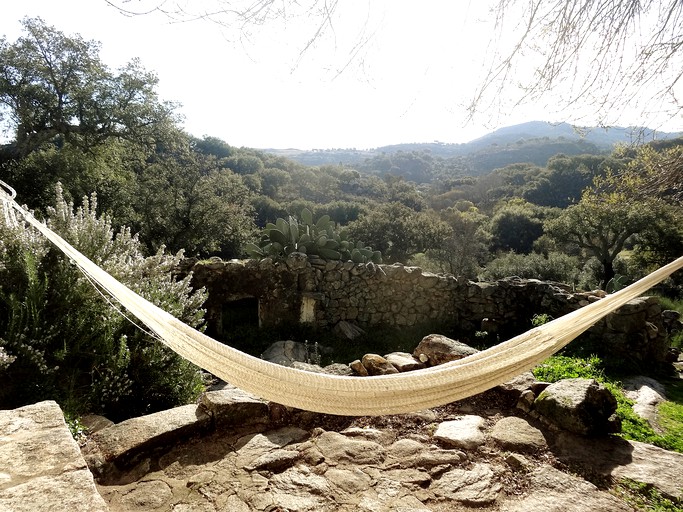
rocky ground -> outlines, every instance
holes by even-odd
[[[228,389],[217,394],[196,411],[189,406],[157,415],[152,419],[113,426],[92,435],[82,450],[98,481],[98,489],[112,511],[301,512],[308,511],[403,512],[454,511],[619,511],[636,510],[619,482],[638,481],[673,499],[683,499],[683,455],[613,436],[586,437],[564,431],[519,408],[519,393],[498,387],[490,392],[447,406],[408,415],[354,418],[322,416],[249,399]]]

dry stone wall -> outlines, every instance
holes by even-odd
[[[479,330],[502,340],[530,329],[533,314],[546,314],[556,318],[600,299],[605,292],[577,292],[562,284],[528,279],[509,278],[495,282],[476,282],[446,274],[435,274],[399,264],[390,265],[362,264],[311,259],[302,254],[294,253],[286,261],[260,260],[222,261],[218,259],[200,262],[187,260],[184,271],[193,270],[194,285],[206,287],[210,296],[206,303],[209,333],[219,338],[225,330],[233,328],[230,312],[238,304],[253,308],[253,321],[260,325],[307,322],[319,328],[333,328],[341,322],[347,322],[363,328],[380,325],[402,327],[427,325],[448,326],[455,332],[474,334]],[[627,357],[642,361],[665,361],[668,349],[668,335],[661,308],[655,298],[642,297],[631,302],[592,328],[587,335],[611,352],[613,344]]]

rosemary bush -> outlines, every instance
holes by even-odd
[[[13,225],[0,216],[0,351],[5,353],[0,369],[0,408],[15,407],[47,399],[55,399],[67,413],[74,415],[91,412],[103,413],[115,421],[185,403],[194,399],[201,389],[201,379],[197,368],[174,353],[130,321],[122,312],[117,310],[73,264],[39,234],[19,221],[18,225]],[[202,326],[204,311],[200,308],[206,298],[203,290],[192,291],[189,277],[177,279],[173,272],[183,254],[169,255],[162,250],[146,258],[140,243],[126,228],[114,233],[110,219],[105,215],[98,216],[96,195],[86,198],[78,209],[64,199],[62,189],[57,186],[55,207],[48,210],[47,221],[49,226],[78,250],[119,280],[147,299],[194,327]]]

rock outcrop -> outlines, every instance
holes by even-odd
[[[338,418],[289,410],[288,424],[278,427],[263,423],[263,416],[250,427],[234,427],[152,451],[135,466],[100,479],[98,487],[112,511],[172,510],[233,511],[362,512],[470,510],[549,512],[559,510],[583,512],[598,510],[627,511],[633,508],[613,494],[580,477],[582,469],[591,477],[597,472],[616,479],[627,478],[648,483],[667,496],[678,498],[683,487],[683,455],[607,436],[588,438],[552,428],[515,408],[510,390],[498,389],[457,404],[415,414],[372,418]],[[228,397],[237,391],[231,389],[213,394],[209,401],[225,405],[213,406],[213,416],[237,405]],[[564,461],[557,468],[553,461]],[[560,470],[571,466],[571,473]],[[667,465],[665,474],[658,468]]]
[[[96,489],[93,478],[66,424],[61,409],[54,401],[46,401],[16,409],[0,411],[0,510],[11,512],[32,512],[44,510],[54,512],[107,512],[109,508]]]
[[[592,379],[573,378],[565,379],[550,385],[537,397],[533,404],[535,411],[551,422],[563,429],[571,432],[587,436],[603,435],[620,431],[621,426],[614,414],[617,408],[616,398],[603,385]]]
[[[89,437],[82,450],[97,479],[98,495],[84,464],[54,402],[0,413],[0,509],[9,511],[48,510],[77,510],[123,512],[171,511],[300,512],[424,512],[481,510],[494,512],[553,511],[585,512],[597,510],[627,511],[633,508],[607,488],[594,485],[596,474],[617,483],[622,478],[643,482],[673,500],[683,500],[683,455],[610,436],[584,437],[549,425],[515,406],[524,394],[544,386],[522,377],[507,385],[457,403],[417,413],[369,418],[347,418],[308,413],[265,402],[231,386],[204,394],[201,402],[108,426]],[[37,438],[22,430],[32,424],[41,424]],[[71,462],[51,463],[68,451]],[[63,509],[53,504],[56,498],[65,504]]]

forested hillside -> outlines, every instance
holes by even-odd
[[[565,123],[554,124],[546,122],[534,121],[502,128],[464,144],[428,143],[405,143],[365,150],[349,149],[330,149],[307,151],[292,149],[267,149],[266,152],[286,157],[307,165],[343,164],[361,168],[372,168],[374,162],[388,158],[400,158],[401,154],[427,155],[447,161],[449,166],[461,168],[466,175],[480,175],[507,165],[524,162],[545,166],[549,158],[560,153],[567,155],[593,154],[597,155],[610,153],[619,145],[633,146],[659,140],[675,139],[683,134],[660,132],[641,127],[620,128],[575,127]]]
[[[182,131],[176,106],[157,97],[157,77],[136,61],[113,71],[100,60],[98,44],[64,34],[37,19],[25,21],[25,35],[16,41],[0,40],[0,118],[11,139],[0,148],[0,179],[16,189],[19,199],[96,262],[193,325],[201,325],[201,297],[169,277],[183,250],[186,256],[244,258],[248,244],[259,244],[263,235],[279,237],[278,219],[304,221],[302,211],[310,212],[310,226],[323,216],[359,246],[381,251],[383,262],[412,264],[473,279],[493,279],[513,275],[560,281],[585,288],[622,286],[683,253],[683,213],[681,206],[683,139],[605,149],[585,140],[535,138],[479,147],[475,153],[443,156],[432,147],[378,152],[352,164],[336,161],[312,167],[268,152],[234,146],[215,137],[196,138]],[[88,283],[44,242],[0,218],[0,357],[0,366],[14,382],[30,379],[36,386],[0,391],[0,401],[11,406],[50,393],[74,402],[74,408],[119,409],[128,389],[149,387],[151,395],[125,406],[126,414],[139,414],[191,395],[198,382],[175,378],[189,370],[180,360],[163,351],[94,298]],[[681,283],[670,282],[662,291],[679,296]],[[341,252],[334,250],[319,255],[334,258]]]

